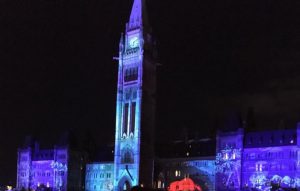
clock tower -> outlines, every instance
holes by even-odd
[[[129,21],[126,25],[125,34],[122,34],[119,46],[119,56],[118,77],[117,92],[116,115],[115,147],[114,162],[114,191],[127,190],[136,185],[147,187],[152,187],[154,160],[154,142],[155,112],[156,71],[156,64],[154,61],[154,51],[152,38],[150,32],[150,28],[148,24],[145,6],[145,0],[134,0]]]

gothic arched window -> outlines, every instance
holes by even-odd
[[[123,186],[123,191],[129,191],[131,187],[129,182],[127,181],[126,180]]]
[[[122,137],[125,135],[127,135],[128,119],[129,104],[127,103],[126,102],[124,106],[123,117],[122,132]]]
[[[132,102],[131,105],[130,124],[130,128],[129,132],[131,135],[131,132],[134,136],[135,124],[135,118],[136,106],[136,102]]]
[[[129,149],[125,149],[122,156],[122,163],[130,163],[128,164],[134,163],[134,159],[133,152]]]
[[[125,74],[124,79],[125,82],[134,81],[138,79],[138,67],[131,67],[133,68],[128,68],[125,70]]]

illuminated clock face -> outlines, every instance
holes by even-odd
[[[129,44],[130,48],[134,48],[139,46],[139,41],[138,37],[133,37],[129,39]]]

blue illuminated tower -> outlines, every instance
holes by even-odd
[[[114,190],[128,190],[132,187],[138,185],[148,187],[152,187],[153,171],[153,134],[155,122],[155,101],[156,79],[155,81],[156,66],[154,61],[153,46],[150,30],[146,16],[144,0],[134,0],[129,21],[126,26],[125,34],[121,36],[119,47],[119,57],[118,80],[117,97],[115,141],[114,172]]]

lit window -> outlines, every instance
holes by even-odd
[[[177,170],[175,172],[175,177],[177,177],[181,176],[181,171]]]
[[[259,172],[260,171],[262,171],[262,164],[260,164]]]
[[[162,188],[161,183],[161,181],[159,179],[157,188]]]
[[[236,154],[234,152],[232,155],[232,159],[236,159]]]
[[[224,158],[224,160],[228,160],[228,153],[225,153]]]

